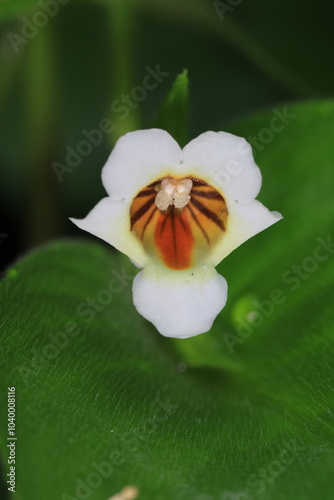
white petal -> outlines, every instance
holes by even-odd
[[[130,208],[129,203],[113,200],[107,196],[101,200],[89,213],[84,219],[69,219],[80,228],[102,239],[116,248],[128,256],[135,262],[137,266],[143,267],[147,260],[147,256],[140,241],[130,230]]]
[[[260,191],[262,179],[260,171],[254,160],[250,144],[243,138],[224,132],[214,132],[210,131],[202,134],[190,142],[183,150],[183,164],[191,171],[193,176],[204,180],[208,183],[215,187],[225,196],[243,203],[247,202],[255,198]]]
[[[163,266],[149,264],[135,278],[133,286],[133,300],[138,312],[155,325],[161,334],[168,337],[187,338],[206,332],[210,329],[215,318],[224,306],[227,299],[227,284],[225,279],[217,273],[213,267],[205,265],[184,271],[172,271]]]
[[[182,155],[181,149],[177,143],[166,131],[158,129],[151,129],[149,130],[140,130],[127,133],[118,140],[102,171],[102,179],[104,187],[110,196],[117,200],[130,199],[137,195],[140,190],[154,181],[170,174],[170,168],[181,161]]]
[[[271,212],[262,204],[257,200],[253,200],[245,205],[235,201],[226,204],[229,212],[227,223],[226,231],[223,235],[219,243],[214,246],[209,256],[209,261],[215,266],[235,249],[250,238],[282,219],[282,215],[278,212]]]

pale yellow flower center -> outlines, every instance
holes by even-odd
[[[163,211],[167,209],[170,205],[174,205],[174,207],[180,209],[185,207],[189,202],[191,198],[190,194],[193,184],[192,180],[188,178],[178,180],[170,178],[166,178],[161,181],[160,189],[155,198],[155,203],[158,208]]]

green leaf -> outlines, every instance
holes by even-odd
[[[162,338],[151,325],[136,313],[131,301],[131,277],[135,270],[126,258],[98,244],[79,242],[57,242],[28,255],[9,270],[1,286],[2,321],[1,408],[6,408],[7,387],[16,386],[17,418],[17,493],[22,500],[45,498],[52,500],[81,499],[106,500],[127,485],[134,484],[140,491],[139,499],[247,500],[260,498],[273,500],[332,499],[331,476],[334,464],[332,419],[334,354],[333,327],[334,274],[332,168],[334,157],[331,141],[334,131],[334,102],[326,101],[297,104],[285,109],[271,110],[231,126],[230,131],[251,138],[263,175],[263,186],[260,198],[269,208],[282,211],[285,219],[246,243],[220,264],[219,269],[229,283],[228,304],[217,319],[211,332],[186,341]],[[7,434],[4,428],[0,440],[3,462],[7,473]]]
[[[185,70],[177,76],[172,87],[167,96],[159,112],[156,120],[154,126],[158,128],[162,128],[170,133],[182,147],[188,142],[189,115],[188,92],[188,87],[189,83],[187,70]]]

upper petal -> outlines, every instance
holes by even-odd
[[[149,264],[135,278],[133,286],[133,299],[135,306],[140,314],[153,323],[161,334],[168,337],[187,338],[206,332],[210,329],[215,318],[227,301],[227,282],[212,266],[204,265],[187,270],[177,271],[172,271],[164,266]]]
[[[147,256],[143,247],[139,240],[130,230],[130,218],[129,214],[130,208],[129,204],[123,201],[116,201],[107,196],[101,200],[89,213],[84,219],[69,219],[80,228],[87,231],[112,245],[131,259],[142,268],[147,260]]]
[[[127,133],[118,140],[105,165],[102,171],[102,179],[105,189],[112,198],[119,200],[134,198],[140,189],[158,179],[170,175],[170,168],[180,163],[182,157],[182,153],[181,149],[177,143],[166,131],[159,129],[151,129],[147,130],[140,130]]]
[[[244,204],[234,201],[228,201],[227,205],[229,213],[226,231],[218,243],[212,247],[212,249],[208,256],[211,264],[215,266],[236,248],[249,239],[260,232],[282,219],[282,215],[278,212],[271,212],[261,203],[257,200],[253,200],[248,203]]]
[[[260,171],[254,160],[251,146],[245,139],[225,132],[215,132],[209,131],[202,134],[187,144],[183,150],[183,163],[192,174],[193,176],[204,180],[209,184],[219,189],[223,195],[232,199],[245,203],[255,198],[260,191],[262,179]]]

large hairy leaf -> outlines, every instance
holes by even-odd
[[[51,499],[79,499],[106,500],[127,485],[133,484],[138,488],[142,499],[243,500],[258,499],[282,500],[332,498],[331,477],[334,463],[333,448],[333,301],[334,269],[332,172],[334,156],[331,141],[334,131],[334,104],[330,102],[312,102],[269,111],[230,127],[232,131],[250,138],[263,173],[263,187],[260,198],[268,207],[282,211],[285,219],[245,244],[219,265],[219,270],[229,282],[229,302],[217,319],[211,332],[189,340],[163,339],[152,326],[136,313],[131,300],[131,276],[136,272],[126,258],[95,242],[56,242],[25,257],[9,270],[1,286],[2,321],[1,408],[6,408],[7,387],[16,386],[17,419],[16,424],[17,493],[21,500]],[[4,468],[7,474],[7,434],[1,432],[1,446]]]

